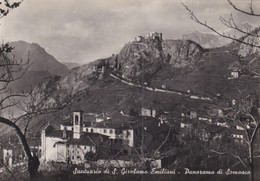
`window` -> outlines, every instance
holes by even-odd
[[[107,131],[108,130],[104,129],[103,132],[106,133]]]
[[[79,117],[78,115],[75,115],[75,124],[78,125]]]
[[[110,134],[114,133],[113,132],[112,128],[110,131]]]
[[[93,133],[93,129],[91,129],[91,133]]]
[[[72,156],[72,160],[74,160],[74,156]]]

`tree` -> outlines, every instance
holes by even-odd
[[[243,95],[242,93],[242,96],[235,107],[231,110],[227,116],[227,118],[235,122],[240,126],[243,128],[245,135],[244,140],[247,146],[248,152],[245,159],[248,163],[249,164],[246,164],[243,160],[239,155],[235,155],[240,161],[243,165],[248,165],[249,165],[251,173],[251,180],[253,181],[254,179],[254,144],[257,132],[259,128],[260,124],[260,119],[258,109],[258,101],[259,101],[256,95]]]
[[[240,33],[241,35],[240,37],[236,37],[235,35],[230,34],[216,30],[213,26],[209,25],[206,21],[200,20],[188,6],[183,3],[182,2],[183,7],[188,11],[190,15],[192,20],[193,20],[197,23],[207,28],[215,33],[220,36],[231,40],[236,42],[255,47],[260,48],[260,46],[257,42],[248,40],[254,38],[259,38],[260,36],[259,35],[260,27],[256,28],[253,30],[248,29],[244,30],[244,29],[239,27],[236,20],[234,18],[231,12],[228,19],[221,16],[220,15],[219,19],[223,25],[224,25],[228,28],[235,30],[235,31]],[[260,17],[260,14],[254,12],[253,0],[250,0],[250,2],[249,11],[238,8],[236,4],[234,4],[231,0],[227,0],[228,4],[234,9],[239,12],[246,15],[254,17]]]
[[[23,110],[24,114],[14,119],[10,119],[6,117],[0,116],[0,123],[4,124],[13,129],[18,137],[25,153],[28,158],[28,170],[30,175],[30,179],[33,180],[37,179],[37,169],[39,165],[38,158],[32,156],[26,137],[28,128],[31,120],[34,117],[41,114],[45,114],[56,110],[62,108],[58,106],[55,108],[50,105],[46,105],[44,101],[48,98],[48,94],[39,98],[37,90],[33,90],[23,93],[13,92],[10,87],[10,83],[17,81],[25,74],[29,66],[30,58],[29,54],[27,60],[16,60],[14,56],[11,58],[9,56],[13,48],[7,42],[0,47],[0,111],[10,107],[17,106]],[[10,2],[9,0],[5,0],[2,2],[0,2],[0,19],[6,16],[12,10],[17,7],[21,4],[22,0],[14,2]],[[20,126],[23,124],[18,124],[24,121],[24,126]],[[22,98],[27,98],[24,100],[20,99]],[[24,131],[21,130],[24,129]]]
[[[255,180],[254,179],[254,142],[256,138],[256,135],[258,131],[260,126],[260,122],[259,113],[257,109],[258,107],[258,102],[257,96],[251,95],[247,95],[241,97],[238,103],[229,113],[226,118],[238,123],[244,130],[245,134],[245,138],[244,139],[247,145],[248,151],[247,159],[248,164],[244,163],[243,159],[238,155],[233,155],[238,158],[243,165],[249,165],[251,173],[251,181]],[[254,41],[255,38],[259,39],[260,37],[259,30],[260,32],[260,27],[253,29],[245,29],[238,26],[237,22],[231,13],[228,18],[220,17],[219,19],[221,23],[227,27],[241,34],[240,38],[217,30],[206,22],[197,17],[195,14],[186,4],[182,3],[183,7],[188,11],[190,15],[192,20],[210,30],[220,36],[226,38],[243,45],[256,48],[260,48],[260,45],[258,41]],[[245,15],[251,17],[260,17],[260,13],[255,12],[254,0],[249,0],[249,5],[248,9],[242,9],[238,7],[238,5],[231,0],[227,0],[228,5],[233,8],[237,12]],[[244,121],[242,117],[247,117],[249,121]],[[252,73],[256,74],[255,72]]]

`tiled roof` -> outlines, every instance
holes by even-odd
[[[61,124],[61,125],[66,126],[73,126],[73,123],[71,122],[64,122],[62,123]]]
[[[238,61],[233,62],[235,63],[229,65],[228,69],[230,69],[234,71],[238,71],[242,66],[241,65]]]
[[[229,130],[226,128],[215,125],[207,125],[206,130],[211,133],[223,133],[224,131],[225,130]]]
[[[96,122],[96,118],[95,115],[93,115],[83,114],[83,123],[90,122]]]
[[[147,132],[153,135],[156,135],[163,132],[168,132],[170,128],[170,126],[166,124],[161,124],[159,120],[151,117],[144,117],[144,119],[132,124],[133,129],[143,128],[146,127],[146,132]]]
[[[104,122],[102,122],[96,123],[91,125],[91,124],[86,125],[86,126],[98,128],[110,128],[114,129],[112,128],[117,129],[131,129],[130,125],[126,123],[120,122],[102,121]]]
[[[63,138],[63,130],[58,130],[54,129],[54,127],[50,125],[45,129],[46,138],[47,137],[54,137]],[[72,138],[73,134],[72,131],[68,131],[68,130],[66,131],[67,137],[68,138]]]
[[[80,139],[73,139],[73,138],[68,140],[67,143],[67,144],[72,145],[81,145],[94,146],[98,145],[104,141],[108,139],[108,136],[106,136],[96,133],[83,133],[82,135],[81,133]]]

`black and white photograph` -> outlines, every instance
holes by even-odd
[[[260,0],[61,0],[0,0],[0,181],[122,181],[260,181]]]

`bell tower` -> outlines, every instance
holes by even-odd
[[[73,138],[76,139],[80,139],[81,128],[82,124],[82,111],[77,111],[73,112]]]

